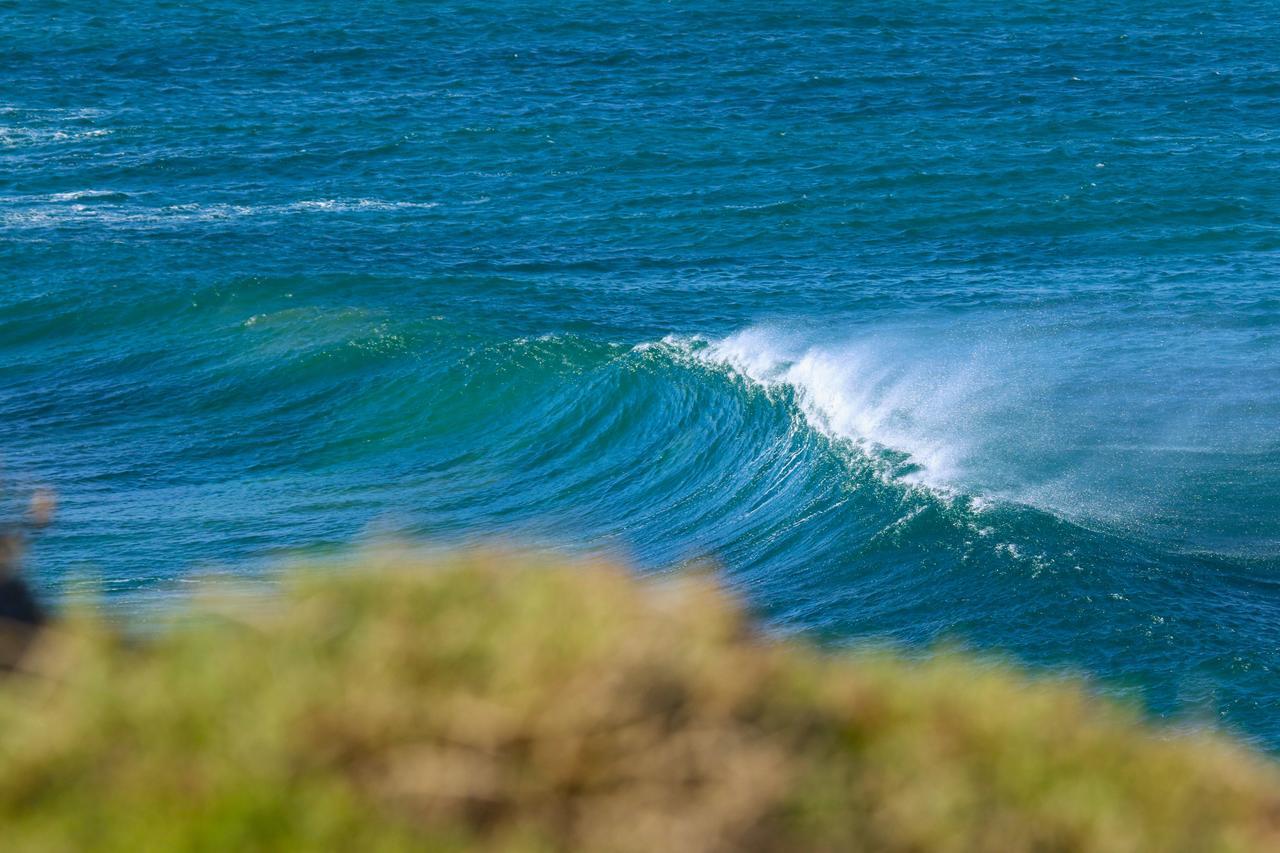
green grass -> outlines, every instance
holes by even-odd
[[[277,600],[210,599],[160,633],[129,641],[89,614],[76,615],[39,641],[20,672],[0,682],[0,847],[7,851],[332,850],[992,850],[1280,850],[1280,778],[1270,762],[1215,736],[1162,733],[1073,683],[1049,682],[953,655],[912,663],[888,656],[833,656],[799,642],[764,639],[734,603],[706,580],[640,581],[610,566],[575,566],[498,553],[431,558],[388,553],[364,556],[342,571],[296,571]]]

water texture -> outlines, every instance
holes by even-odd
[[[652,571],[709,557],[778,630],[922,648],[949,640],[1037,665],[1081,671],[1160,714],[1217,722],[1280,750],[1280,3],[589,3],[56,2],[0,2],[0,451],[9,488],[47,482],[63,499],[59,523],[37,545],[33,574],[49,597],[91,577],[121,608],[143,611],[211,567],[251,575],[283,553],[337,547],[376,531],[455,543],[496,535],[625,557]]]

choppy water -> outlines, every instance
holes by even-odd
[[[1029,662],[1084,671],[1157,711],[1220,720],[1274,749],[1280,746],[1280,4],[1007,3],[479,4],[244,2],[87,4],[19,1],[0,3],[0,446],[10,486],[48,482],[63,496],[61,521],[37,546],[35,577],[49,596],[88,573],[125,607],[139,607],[211,564],[250,573],[282,552],[347,543],[373,529],[448,541],[496,534],[624,555],[653,570],[710,555],[779,629],[925,645],[947,638]]]

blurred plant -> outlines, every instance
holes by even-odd
[[[800,641],[762,637],[745,613],[706,577],[645,582],[618,568],[499,553],[423,557],[407,551],[366,554],[340,570],[312,565],[286,579],[269,603],[233,597],[175,615],[170,627],[131,643],[93,612],[72,612],[38,636],[20,676],[0,680],[0,822],[4,852],[181,850],[546,851],[967,851],[1243,851],[1280,849],[1280,778],[1274,764],[1210,733],[1172,736],[1071,682],[1049,682],[951,654],[927,661],[825,654]]]

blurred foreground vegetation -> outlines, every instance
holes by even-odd
[[[1280,850],[1280,781],[1271,763],[1219,738],[1163,734],[1071,683],[1047,682],[952,656],[915,664],[882,656],[841,657],[758,635],[735,604],[705,579],[642,581],[609,566],[556,565],[535,558],[479,553],[445,558],[370,554],[344,570],[295,572],[279,599],[212,598],[156,635],[128,640],[93,615],[79,614],[42,633],[17,671],[0,680],[0,843],[6,851],[345,850],[459,849],[636,851],[775,850]]]

